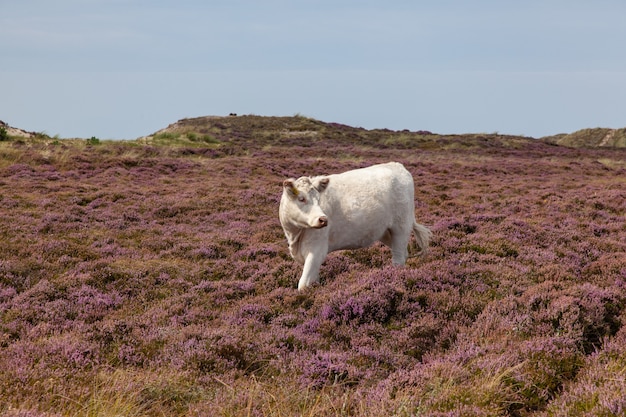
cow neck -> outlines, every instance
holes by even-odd
[[[288,241],[290,245],[300,240],[300,236],[301,236],[304,230],[303,228],[299,228],[291,225],[289,225],[288,236],[287,235]]]
[[[285,230],[285,234],[287,238],[290,251],[293,257],[294,256],[299,253],[301,237],[305,229],[297,227],[293,225],[289,225]]]

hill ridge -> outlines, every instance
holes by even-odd
[[[412,131],[408,129],[396,130],[385,128],[367,129],[335,122],[327,122],[300,115],[286,116],[237,115],[233,113],[227,116],[210,115],[182,118],[151,134],[136,139],[148,141],[160,136],[184,136],[188,134],[211,137],[223,141],[231,141],[226,135],[233,133],[241,139],[253,136],[276,140],[289,138],[293,139],[321,137],[322,133],[334,138],[341,135],[344,140],[358,140],[359,144],[366,142],[374,143],[381,140],[397,146],[406,146],[407,142],[414,142],[411,147],[419,143],[440,146],[463,140],[465,146],[493,146],[520,147],[525,143],[541,143],[572,148],[626,148],[626,128],[586,128],[570,133],[565,133],[537,138],[528,136],[494,133],[474,133],[440,134],[424,130]],[[4,129],[9,137],[26,138],[37,138],[40,134],[11,126],[7,123],[0,120],[0,128]],[[384,134],[387,138],[381,139]]]
[[[578,148],[583,147],[618,148],[622,148],[626,147],[626,128],[615,129],[609,128],[585,128],[569,134],[561,134],[542,138],[545,142],[557,145]]]
[[[394,136],[403,135],[423,139],[427,137],[435,141],[465,140],[489,142],[493,145],[520,146],[522,142],[537,142],[573,148],[585,147],[618,148],[626,148],[626,128],[617,129],[605,128],[586,128],[574,132],[536,138],[527,136],[493,133],[475,133],[441,134],[435,133],[425,130],[411,131],[407,129],[399,130],[393,130],[386,128],[367,129],[334,122],[327,122],[299,115],[289,116],[280,116],[236,115],[232,114],[228,116],[210,115],[181,119],[154,133],[143,138],[147,138],[166,133],[180,133],[193,132],[197,134],[209,133],[216,128],[223,130],[229,129],[253,131],[263,129],[267,135],[269,130],[295,137],[299,132],[314,136],[313,132],[336,130],[345,133],[357,134],[363,137],[370,137],[382,134]]]
[[[13,127],[1,120],[0,121],[0,128],[6,129],[5,130],[7,135],[11,137],[15,137],[32,138],[36,136],[36,132],[30,132],[23,129]]]
[[[379,148],[383,147],[406,148],[437,149],[453,147],[490,147],[521,148],[543,144],[530,137],[489,133],[461,134],[439,134],[424,130],[413,131],[407,130],[393,130],[385,128],[367,129],[334,122],[327,122],[299,115],[291,116],[270,116],[242,115],[240,116],[205,116],[181,119],[141,139],[148,141],[163,138],[208,137],[220,143],[243,143],[261,146],[311,146],[311,143],[338,143],[370,146]]]

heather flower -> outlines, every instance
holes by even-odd
[[[348,357],[344,354],[334,354],[325,352],[316,354],[306,358],[302,358],[298,361],[297,366],[301,371],[300,383],[305,387],[319,389],[327,385],[335,385],[339,384],[344,385],[357,383],[361,373],[347,362]]]
[[[0,414],[45,410],[50,415],[79,413],[98,401],[136,407],[126,414],[193,415],[249,414],[386,415],[616,415],[624,410],[624,315],[626,282],[624,217],[626,201],[622,183],[624,151],[617,149],[569,149],[534,140],[483,134],[461,136],[357,129],[301,118],[240,117],[216,119],[183,132],[178,145],[159,137],[149,143],[117,141],[89,147],[69,141],[5,143],[0,154],[0,373]],[[401,161],[412,173],[416,184],[416,217],[435,232],[429,257],[409,260],[404,268],[390,266],[391,251],[382,245],[330,254],[320,269],[321,284],[302,293],[295,290],[301,266],[291,259],[276,215],[282,178],[334,173],[391,160]],[[111,388],[102,397],[93,391],[103,384]],[[207,134],[220,143],[197,140]]]

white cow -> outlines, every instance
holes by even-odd
[[[412,231],[415,236],[419,255],[426,253],[431,235],[430,230],[416,222],[414,210],[414,183],[411,175],[401,163],[392,162],[327,176],[291,178],[284,181],[279,211],[279,218],[289,245],[290,254],[295,260],[304,265],[303,272],[297,287],[301,290],[319,281],[319,270],[328,253],[336,250],[362,248],[379,241],[391,248],[393,264],[403,265],[408,257],[408,245]]]

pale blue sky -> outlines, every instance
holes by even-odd
[[[498,132],[538,137],[590,127],[626,127],[626,3],[622,0],[498,0],[414,0],[311,0],[307,1],[199,0],[0,0],[0,120],[21,128],[67,137],[131,139],[154,132],[183,117],[229,114],[292,115],[297,113],[322,120],[369,128],[428,130],[439,133]]]

